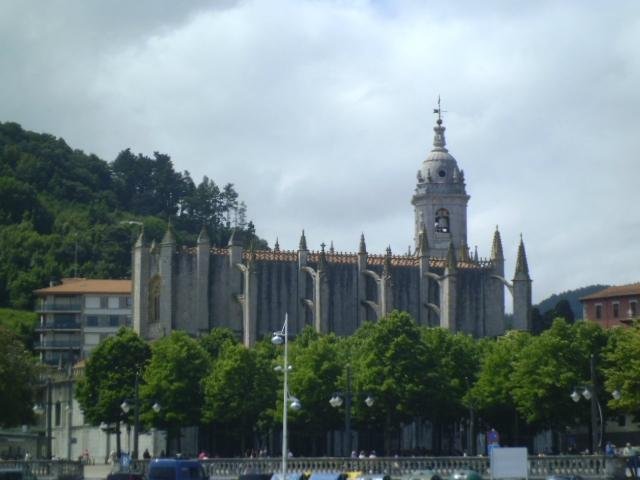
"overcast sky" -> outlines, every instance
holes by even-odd
[[[177,170],[188,170],[197,182],[206,174],[219,184],[234,183],[261,235],[272,245],[277,235],[282,249],[296,249],[303,227],[312,250],[333,240],[336,250],[356,252],[361,231],[365,233],[369,252],[382,254],[388,243],[395,253],[405,253],[413,238],[411,197],[416,184],[416,173],[433,143],[434,105],[441,94],[448,147],[465,173],[469,202],[469,244],[488,257],[494,226],[499,225],[505,247],[507,277],[512,277],[519,234],[524,235],[536,302],[553,293],[596,283],[622,284],[640,281],[640,1],[505,1],[501,2],[257,0],[253,1],[5,0],[0,3],[0,121],[16,121],[26,129],[62,136],[70,145],[110,161],[124,148],[150,155],[155,149],[171,155]]]

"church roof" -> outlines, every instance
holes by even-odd
[[[298,262],[298,252],[291,250],[257,250],[253,253],[255,256],[255,260],[259,262]],[[358,262],[358,254],[347,252],[324,252],[328,264],[351,264],[356,265]],[[391,255],[390,261],[391,267],[419,267],[420,263],[420,257],[411,255]],[[476,269],[493,265],[490,260],[481,259],[477,262],[473,260],[469,259],[467,260],[458,260],[456,266],[459,269]],[[367,254],[367,264],[373,266],[384,266],[386,254]],[[441,258],[429,257],[429,264],[431,268],[446,268],[447,258]],[[310,251],[307,258],[310,263],[319,263],[322,252]],[[225,248],[212,248],[210,252],[214,255],[228,256],[228,250]],[[251,256],[251,251],[243,251],[243,259],[248,262]],[[192,248],[188,250],[196,253]]]

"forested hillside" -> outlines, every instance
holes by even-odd
[[[193,243],[204,224],[214,244],[225,244],[234,226],[243,231],[245,243],[255,241],[259,247],[266,247],[266,243],[255,236],[254,224],[246,219],[246,207],[231,183],[221,187],[205,176],[197,185],[188,172],[176,172],[170,156],[156,151],[151,157],[125,149],[111,162],[69,147],[62,138],[23,130],[17,123],[0,123],[0,306],[31,309],[34,289],[46,286],[51,278],[82,276],[90,278],[124,278],[130,275],[131,246],[143,223],[147,239],[161,239],[170,218],[180,243]]]

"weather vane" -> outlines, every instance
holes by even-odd
[[[438,97],[438,103],[437,101],[438,108],[434,108],[433,111],[434,114],[438,114],[438,121],[440,124],[441,120],[441,114],[446,112],[448,111],[442,110],[441,106],[441,102],[440,95]]]

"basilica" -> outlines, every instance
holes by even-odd
[[[342,253],[320,244],[320,250],[310,250],[303,230],[297,250],[281,250],[277,242],[272,250],[243,249],[240,239],[232,235],[226,248],[213,247],[204,228],[195,247],[178,246],[170,226],[159,244],[148,245],[142,233],[133,248],[132,288],[134,329],[144,338],[155,339],[179,328],[196,335],[216,327],[229,327],[248,345],[280,328],[286,312],[289,317],[289,330],[294,335],[309,324],[319,332],[349,335],[365,322],[376,321],[395,309],[409,312],[419,324],[466,332],[476,337],[497,336],[509,329],[529,330],[531,319],[531,283],[523,241],[519,245],[514,276],[510,281],[505,276],[503,251],[500,234],[497,228],[493,236],[489,258],[479,258],[477,250],[471,252],[467,242],[467,206],[470,198],[467,193],[464,173],[446,147],[445,132],[439,109],[432,147],[422,164],[412,199],[415,217],[414,250],[403,255],[393,254],[390,249],[376,254],[367,251],[365,235],[354,234],[354,253]],[[505,289],[513,303],[513,316],[508,322],[505,317]]]

